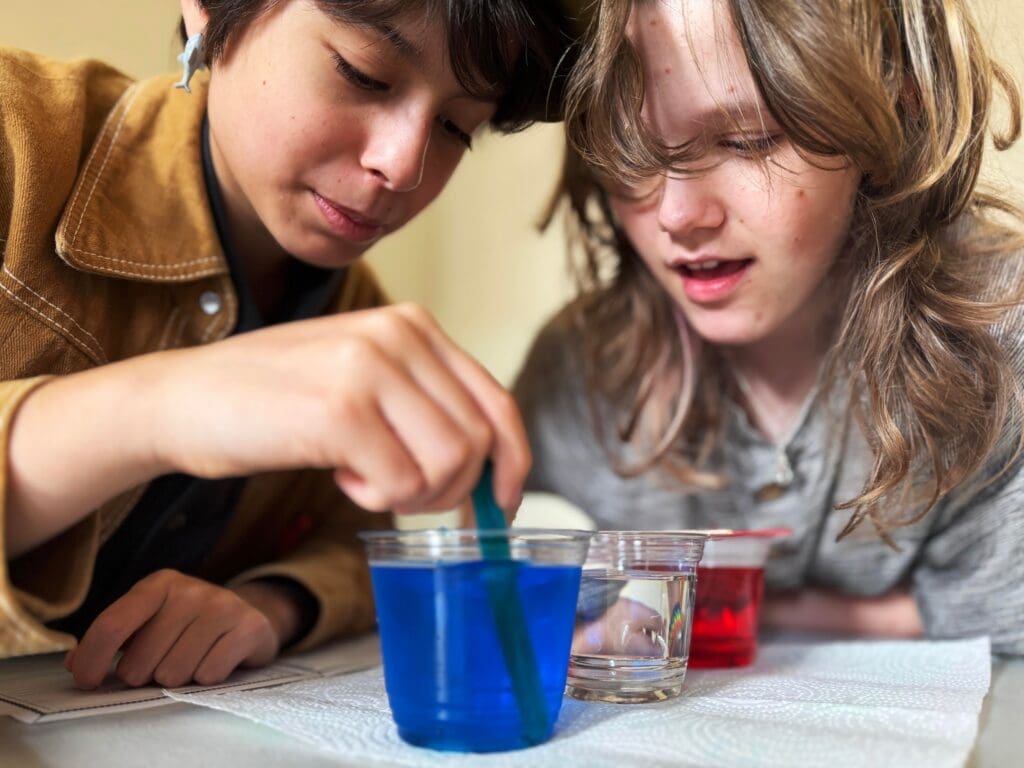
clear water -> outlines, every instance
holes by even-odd
[[[568,679],[568,693],[579,698],[627,702],[655,701],[679,694],[687,666],[694,601],[695,576],[691,573],[667,572],[611,572],[586,570],[584,574],[577,614],[578,623],[573,642]]]
[[[541,740],[549,738],[560,709],[566,677],[581,570],[580,566],[534,565],[522,562],[475,562],[424,566],[373,566],[372,574],[382,646],[386,688],[399,735],[408,743],[440,750],[482,752],[515,749],[531,745],[522,724],[511,681],[499,643],[494,616],[483,577],[485,568],[492,580],[496,569],[504,569],[503,577],[513,579],[522,604],[544,694],[547,728]]]

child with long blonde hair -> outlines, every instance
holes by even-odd
[[[794,532],[768,563],[765,621],[784,627],[887,635],[949,637],[988,634],[998,652],[1024,653],[1024,474],[1020,472],[1022,340],[1020,227],[1009,201],[977,190],[977,181],[996,91],[1009,101],[1009,124],[993,133],[997,149],[1007,147],[1020,135],[1020,100],[1007,73],[992,61],[962,0],[861,0],[759,3],[743,0],[618,0],[597,5],[570,90],[569,152],[562,194],[581,251],[580,294],[539,335],[516,386],[536,458],[529,488],[559,493],[590,513],[601,528],[790,527]]]

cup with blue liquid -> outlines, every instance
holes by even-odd
[[[361,534],[368,550],[382,649],[386,690],[399,736],[410,744],[440,750],[464,752],[490,752],[525,748],[549,739],[561,707],[573,635],[582,568],[591,534],[584,531],[528,529],[377,531]],[[493,551],[506,553],[495,559]]]

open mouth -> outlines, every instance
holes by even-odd
[[[754,263],[754,259],[707,259],[686,263],[677,263],[670,268],[681,278],[683,290],[691,301],[704,304],[712,304],[728,300],[743,282],[746,275]]]
[[[752,263],[754,259],[743,259],[741,260],[710,260],[688,264],[677,265],[674,269],[689,279],[694,280],[706,281],[715,280],[734,275],[744,270]]]

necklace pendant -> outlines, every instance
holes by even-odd
[[[757,490],[754,495],[757,502],[768,502],[773,501],[781,497],[784,493],[786,489],[777,483],[771,482]]]
[[[760,502],[774,501],[782,496],[794,480],[794,473],[785,450],[780,450],[778,456],[773,480],[760,488],[755,493],[755,499]]]
[[[786,451],[783,449],[778,452],[774,483],[784,487],[791,485],[794,479],[794,474]]]

